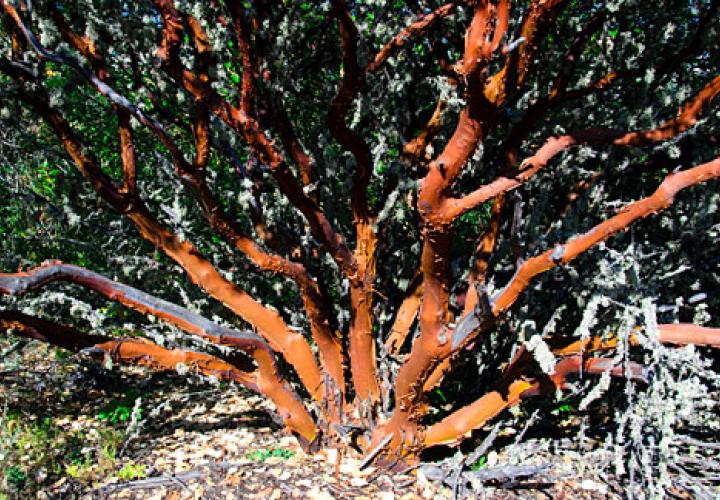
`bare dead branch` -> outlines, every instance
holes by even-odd
[[[262,338],[251,332],[241,332],[215,324],[203,317],[175,304],[156,297],[124,284],[109,279],[101,275],[78,266],[64,264],[58,261],[51,261],[42,266],[27,271],[15,273],[0,273],[0,292],[13,296],[22,296],[31,291],[37,290],[55,281],[65,281],[74,283],[95,291],[107,298],[120,303],[145,315],[151,314],[190,333],[197,335],[219,345],[231,346],[243,350],[270,349]]]

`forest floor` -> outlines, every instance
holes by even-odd
[[[309,456],[269,417],[265,400],[239,387],[173,373],[154,373],[140,368],[104,366],[32,341],[5,338],[0,344],[0,498],[177,498],[360,498],[364,499],[453,498],[452,463],[452,452],[435,457],[445,465],[429,463],[404,475],[389,475],[370,467],[359,470],[359,456],[340,456],[332,449]],[[489,451],[473,469],[500,470],[504,467],[543,466],[540,471],[518,480],[470,481],[468,488],[485,498],[618,498],[623,495],[592,461],[574,451],[568,438],[563,445],[536,438],[521,440],[499,452]]]

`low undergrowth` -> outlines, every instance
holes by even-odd
[[[117,392],[113,391],[100,392],[93,388],[93,375],[75,359],[40,348],[41,353],[32,353],[32,361],[21,352],[15,357],[3,361],[0,418],[0,491],[5,495],[24,497],[67,482],[82,488],[105,482],[112,478],[128,480],[144,477],[144,468],[127,456],[127,447],[135,436],[142,415],[136,391]],[[69,392],[69,386],[79,384],[84,391],[80,395]],[[33,365],[40,370],[23,372],[19,367]],[[48,355],[46,361],[39,360],[44,355]]]

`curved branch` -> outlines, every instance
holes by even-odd
[[[429,145],[442,128],[442,116],[447,103],[441,98],[438,101],[435,109],[431,117],[418,134],[410,141],[403,146],[403,150],[401,154],[401,160],[410,166],[417,160],[424,160],[429,161],[430,158],[421,158],[425,155]]]
[[[506,374],[498,389],[487,394],[472,404],[458,410],[441,421],[429,427],[425,435],[425,445],[429,447],[444,444],[456,444],[473,430],[481,427],[505,409],[516,404],[522,399],[532,396],[551,393],[558,389],[562,389],[568,376],[577,373],[591,373],[598,374],[606,372],[615,377],[625,377],[646,382],[647,377],[645,368],[637,363],[615,366],[613,359],[599,358],[583,359],[582,354],[613,349],[617,346],[619,338],[604,340],[596,337],[590,339],[575,341],[563,347],[552,350],[555,355],[568,356],[557,363],[554,372],[545,380],[541,379],[529,381],[517,376],[518,364]],[[659,324],[658,328],[659,334],[658,339],[661,343],[681,345],[690,344],[720,348],[720,328],[704,327],[692,324]],[[633,334],[627,340],[633,345],[638,345],[637,335]]]
[[[637,220],[656,213],[667,208],[672,204],[674,197],[679,191],[715,178],[720,177],[720,157],[712,161],[681,172],[669,174],[657,189],[651,196],[626,205],[617,215],[599,224],[589,231],[564,244],[556,247],[526,261],[507,285],[493,300],[493,314],[498,315],[509,308],[527,287],[532,278],[560,265],[568,263],[598,243],[625,229]]]
[[[615,216],[599,224],[589,231],[564,244],[556,247],[528,260],[520,267],[507,285],[491,299],[492,315],[495,319],[510,307],[529,285],[532,278],[547,271],[572,260],[600,242],[625,229],[638,219],[646,217],[669,207],[672,203],[674,196],[683,189],[715,178],[720,177],[720,157],[710,162],[684,171],[669,174],[653,195],[627,205]],[[451,349],[446,349],[439,359],[443,359],[469,342],[492,323],[492,317],[485,321],[473,313],[468,313],[460,320],[453,334]]]
[[[372,155],[367,142],[356,132],[349,127],[345,120],[349,109],[365,82],[365,75],[358,62],[357,54],[359,34],[351,15],[347,0],[331,0],[332,12],[337,20],[340,36],[343,67],[343,75],[338,91],[331,104],[331,109],[326,118],[329,130],[335,140],[353,155],[356,165],[352,180],[350,202],[353,214],[356,237],[356,246],[353,256],[357,272],[349,277],[351,310],[352,314],[349,338],[350,366],[357,399],[365,401],[369,399],[373,402],[379,401],[380,391],[377,374],[375,344],[373,329],[373,284],[376,272],[377,235],[374,227],[375,215],[371,214],[368,198],[368,189],[372,172]]]
[[[720,93],[720,75],[718,75],[682,107],[675,118],[668,120],[656,128],[643,131],[628,132],[610,129],[586,129],[562,136],[549,139],[535,154],[522,162],[520,173],[513,177],[500,177],[461,198],[448,198],[443,203],[443,216],[452,221],[461,214],[494,197],[518,187],[535,175],[554,157],[570,147],[582,144],[595,145],[642,146],[671,139],[686,131],[696,123],[700,114]]]
[[[258,365],[258,371],[248,372],[229,362],[207,354],[177,349],[167,349],[147,341],[133,340],[120,340],[109,337],[82,333],[76,329],[12,311],[0,311],[0,330],[10,331],[76,352],[87,350],[92,354],[99,353],[112,358],[114,362],[136,363],[156,369],[175,370],[181,364],[195,371],[224,380],[236,382],[268,396],[275,404],[279,414],[290,431],[297,435],[306,448],[317,437],[317,429],[312,418],[294,392],[278,375],[270,353],[262,349],[252,353]]]
[[[414,38],[424,35],[436,24],[442,19],[451,15],[455,12],[457,6],[457,2],[449,2],[437,8],[433,11],[420,17],[405,28],[388,42],[377,52],[372,60],[362,69],[366,73],[372,73],[377,71],[385,62],[390,57],[399,51],[403,46]]]
[[[85,71],[76,60],[68,56],[52,54],[40,45],[32,32],[26,28],[16,11],[10,6],[3,3],[5,9],[11,16],[39,56],[74,68],[96,87],[99,92],[108,97],[117,109],[133,115],[155,133],[170,153],[174,164],[181,178],[192,190],[200,203],[204,213],[213,228],[247,255],[262,269],[279,272],[294,279],[301,289],[313,327],[312,330],[330,372],[339,388],[344,391],[340,342],[329,328],[329,322],[324,313],[323,300],[316,283],[312,281],[303,266],[278,256],[271,255],[261,250],[257,244],[239,231],[237,227],[227,218],[205,183],[203,169],[209,153],[208,126],[206,118],[204,96],[195,96],[198,101],[194,131],[197,147],[196,158],[193,167],[188,163],[177,146],[159,122],[146,116],[136,107],[106,84],[104,80],[112,80],[105,69],[103,60],[96,52],[93,45],[73,33],[58,13],[57,17],[65,35],[81,53],[92,62],[100,77]],[[134,193],[134,150],[125,146],[132,146],[132,136],[124,133],[121,125],[121,135],[131,142],[123,145],[123,150],[128,156],[123,158],[126,185],[132,196],[122,201],[122,191],[115,189],[110,180],[102,189],[113,198],[113,205],[126,207],[120,210],[125,211],[131,205],[143,205]],[[40,112],[50,119],[67,147],[73,143],[69,128],[62,118],[47,107],[40,105]],[[200,26],[194,23],[193,35],[199,51],[204,53],[209,50]],[[320,398],[319,372],[308,378],[317,389],[309,389]],[[93,181],[103,178],[98,168],[93,172],[89,172]],[[164,47],[168,54],[174,53],[170,44]],[[308,345],[302,356],[311,355]],[[75,146],[78,158],[83,156]],[[207,74],[203,83],[207,84]],[[85,164],[93,163],[85,159]]]
[[[564,387],[567,376],[579,373],[601,374],[606,372],[615,377],[627,377],[635,380],[646,381],[644,366],[631,362],[628,367],[614,365],[614,360],[603,358],[584,359],[580,356],[572,356],[558,362],[553,373],[544,379],[528,380],[521,378],[508,378],[494,391],[488,393],[473,403],[454,412],[442,420],[430,426],[426,431],[424,441],[426,447],[441,445],[455,445],[468,436],[472,431],[481,427],[504,410],[518,403],[523,399],[532,396],[551,393]]]
[[[515,164],[521,143],[529,134],[533,125],[549,110],[560,104],[586,96],[598,90],[604,89],[617,80],[642,76],[646,72],[646,67],[635,68],[615,71],[610,71],[587,86],[569,91],[565,90],[570,77],[580,58],[581,52],[590,34],[602,25],[605,15],[602,10],[586,24],[564,57],[561,71],[557,76],[550,94],[539,99],[528,107],[523,117],[512,128],[506,141],[504,165],[508,168]],[[709,25],[715,18],[720,5],[719,1],[713,0],[707,10],[700,16],[697,28],[691,39],[683,47],[660,63],[649,66],[655,70],[655,75],[665,75],[679,68],[684,59],[696,52],[703,46],[703,37]]]
[[[51,17],[65,40],[83,55],[93,69],[98,78],[109,85],[114,85],[114,80],[107,68],[104,59],[97,51],[95,44],[87,36],[81,37],[74,32],[61,13],[55,1],[49,5]],[[136,158],[130,111],[112,101],[111,106],[117,117],[120,140],[120,155],[123,173],[123,191],[137,196]]]
[[[357,267],[353,256],[342,237],[335,230],[323,211],[298,183],[275,144],[265,133],[258,122],[242,110],[233,106],[216,92],[208,83],[203,81],[192,72],[183,67],[177,52],[181,40],[182,28],[182,20],[172,1],[168,0],[156,0],[156,4],[162,16],[163,24],[162,43],[157,55],[167,72],[190,94],[197,99],[204,99],[208,104],[209,110],[233,129],[242,134],[257,156],[262,162],[270,167],[271,172],[282,192],[288,199],[303,215],[310,226],[313,236],[325,245],[325,248],[348,278],[354,279]]]
[[[356,162],[356,170],[353,176],[351,195],[351,204],[356,225],[367,224],[371,217],[368,204],[367,189],[371,179],[372,169],[372,156],[367,142],[347,125],[345,121],[349,108],[365,83],[365,73],[359,65],[357,56],[359,33],[351,16],[347,0],[331,0],[332,10],[337,22],[341,40],[343,71],[339,88],[331,104],[331,109],[327,116],[328,127],[334,139],[346,149],[351,152]],[[358,244],[360,236],[358,227]]]
[[[67,281],[98,292],[106,298],[120,303],[144,315],[151,314],[185,331],[206,339],[216,344],[247,350],[262,349],[270,350],[268,344],[259,336],[251,332],[240,332],[231,328],[223,327],[187,309],[154,296],[130,286],[109,279],[99,274],[78,266],[64,264],[58,261],[51,261],[41,266],[27,271],[15,273],[0,273],[0,293],[12,296],[22,296],[31,291],[39,289],[50,283],[57,281]]]
[[[324,394],[322,376],[309,345],[302,336],[288,327],[277,312],[265,307],[236,285],[230,282],[187,241],[183,240],[156,221],[152,215],[139,199],[121,194],[108,178],[83,151],[68,122],[43,99],[36,95],[22,95],[26,101],[53,129],[69,155],[86,178],[91,182],[97,193],[115,208],[118,212],[123,213],[131,220],[143,238],[162,250],[185,270],[193,282],[207,291],[209,295],[220,301],[246,321],[255,326],[276,351],[280,351],[295,369],[308,390],[317,401],[322,401]]]

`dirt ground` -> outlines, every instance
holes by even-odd
[[[375,499],[451,498],[459,492],[483,498],[620,498],[623,492],[613,489],[612,478],[600,477],[585,458],[558,443],[531,439],[485,454],[483,468],[493,471],[506,466],[516,467],[543,466],[541,471],[518,480],[470,481],[466,490],[454,487],[452,479],[442,477],[452,460],[452,452],[407,473],[390,475],[370,467],[359,470],[359,456],[340,456],[332,449],[309,456],[270,418],[266,401],[242,388],[176,373],[153,373],[140,368],[104,366],[27,340],[6,339],[0,345],[0,452],[1,498],[169,498],[328,499],[332,498]]]

